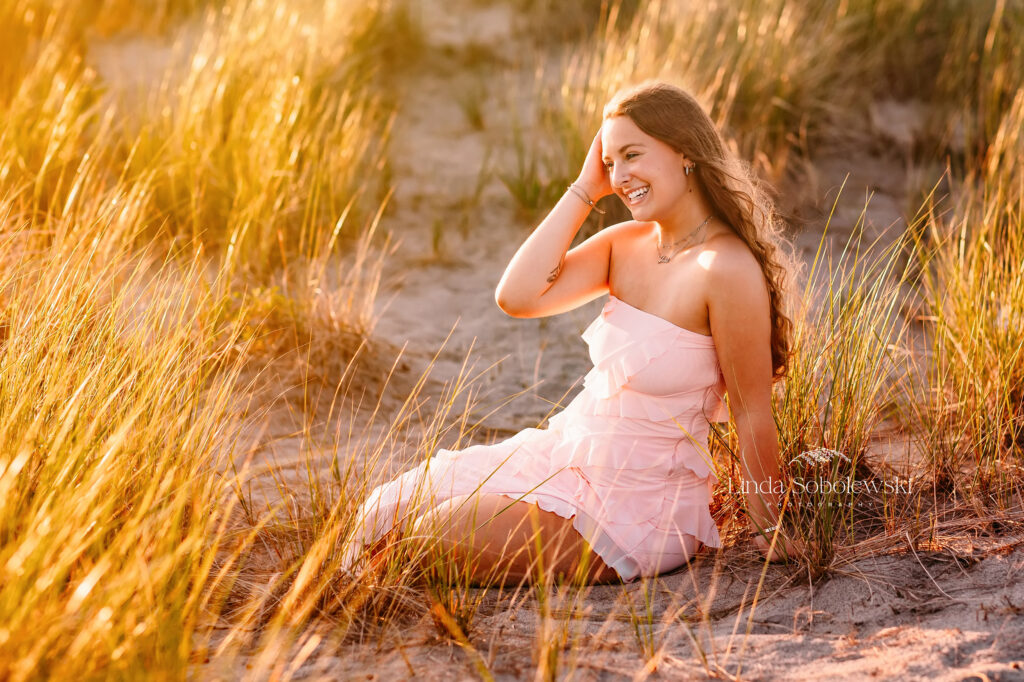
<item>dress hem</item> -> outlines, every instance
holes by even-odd
[[[602,532],[595,520],[589,518],[587,514],[568,502],[556,496],[545,493],[521,493],[488,491],[488,494],[497,494],[514,500],[535,504],[542,510],[553,513],[572,522],[573,527],[588,544],[593,552],[608,566],[614,570],[623,583],[633,582],[644,575],[641,565],[608,536],[606,532]],[[657,572],[658,575],[670,573],[677,570],[690,561],[703,546],[720,546],[710,545],[691,533],[687,533],[696,541],[694,551],[680,566]]]

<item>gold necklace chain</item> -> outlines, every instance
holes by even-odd
[[[659,236],[657,245],[659,258],[658,263],[660,264],[670,262],[672,258],[696,236],[712,218],[713,214],[707,217],[704,221],[685,238],[681,242],[684,246],[680,246],[671,256],[666,257],[662,255],[662,245],[660,235]],[[674,247],[679,242],[673,242],[672,246]]]

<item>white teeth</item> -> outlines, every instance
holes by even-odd
[[[630,200],[635,200],[641,197],[646,194],[649,190],[649,186],[645,186],[629,193],[627,195]]]

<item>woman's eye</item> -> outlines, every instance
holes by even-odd
[[[625,154],[623,158],[626,160],[629,160],[634,157],[640,154],[636,152],[630,152]],[[606,162],[604,165],[605,169],[609,171],[611,170],[614,163],[612,162]]]

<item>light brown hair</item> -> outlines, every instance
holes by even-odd
[[[627,116],[645,133],[665,143],[694,162],[696,182],[718,217],[744,241],[759,263],[766,280],[770,297],[772,377],[775,382],[786,375],[793,341],[793,323],[786,313],[790,272],[796,268],[793,256],[780,248],[784,243],[782,223],[769,196],[748,164],[729,151],[715,125],[699,102],[683,89],[665,82],[646,81],[618,91],[604,108],[603,117]]]

